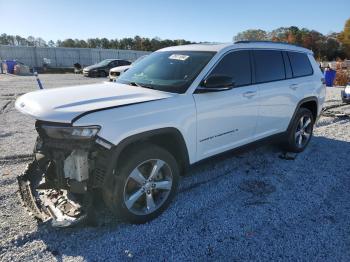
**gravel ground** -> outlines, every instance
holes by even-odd
[[[35,81],[32,77],[17,77],[0,75],[0,221],[0,261],[121,261],[125,260],[150,261],[158,260],[197,261],[209,260],[250,261],[254,260],[265,261],[277,260],[302,261],[350,261],[350,119],[321,118],[315,131],[315,136],[305,152],[297,156],[295,160],[284,160],[279,158],[280,150],[271,144],[235,154],[229,153],[202,163],[191,168],[188,175],[182,178],[178,195],[168,210],[156,220],[144,225],[132,225],[115,222],[108,219],[109,215],[103,213],[106,219],[99,227],[91,227],[68,229],[55,229],[45,224],[39,224],[21,207],[17,194],[16,177],[25,167],[35,139],[34,121],[16,111],[13,106],[16,96],[37,89]],[[77,75],[65,74],[63,75],[42,75],[41,79],[46,88],[98,82],[103,79],[90,79]],[[327,105],[340,103],[340,88],[329,88],[327,98]]]

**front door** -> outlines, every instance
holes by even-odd
[[[251,62],[250,51],[246,50],[242,51],[234,51],[225,55],[208,75],[227,75],[233,78],[235,85],[233,89],[225,91],[204,93],[194,93],[194,97],[197,113],[197,159],[199,160],[225,151],[247,143],[253,140],[257,121],[258,107],[258,90],[256,86],[252,84]]]

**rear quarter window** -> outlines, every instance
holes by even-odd
[[[293,77],[299,77],[311,75],[313,74],[313,70],[307,54],[303,53],[293,52],[288,52],[288,54],[291,66],[292,67]]]

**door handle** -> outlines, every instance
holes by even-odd
[[[295,90],[298,88],[298,84],[291,84],[289,87],[290,89]]]
[[[256,95],[257,92],[255,91],[248,91],[244,93],[243,92],[243,96],[247,98],[251,98]]]

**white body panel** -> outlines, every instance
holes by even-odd
[[[158,91],[114,83],[105,82],[101,84],[87,85],[34,91],[26,94],[17,99],[15,105],[18,110],[26,114],[30,115],[39,120],[67,123],[71,123],[74,118],[88,111],[98,110],[98,109],[125,105],[166,98],[172,96],[172,94]]]
[[[295,108],[297,104],[300,99],[299,97],[300,95],[293,91],[290,87],[294,83],[293,79],[288,79],[290,80],[279,81],[257,84],[257,89],[259,90],[258,113],[258,118],[256,130],[254,135],[255,139],[260,139],[270,135],[285,131],[290,121],[290,119],[294,112]]]
[[[192,96],[182,95],[174,95],[169,98],[151,102],[136,104],[132,106],[128,106],[101,111],[86,115],[74,122],[74,126],[96,125],[100,125],[101,129],[98,135],[116,145],[124,139],[133,135],[152,130],[169,127],[173,127],[179,130],[183,136],[188,150],[190,162],[192,163],[196,161],[196,112],[194,102]]]
[[[196,103],[197,115],[197,153],[198,159],[202,159],[244,144],[253,140],[257,120],[258,108],[258,91],[256,86],[252,85],[221,92],[194,94],[194,98]],[[252,96],[245,96],[250,93]]]

